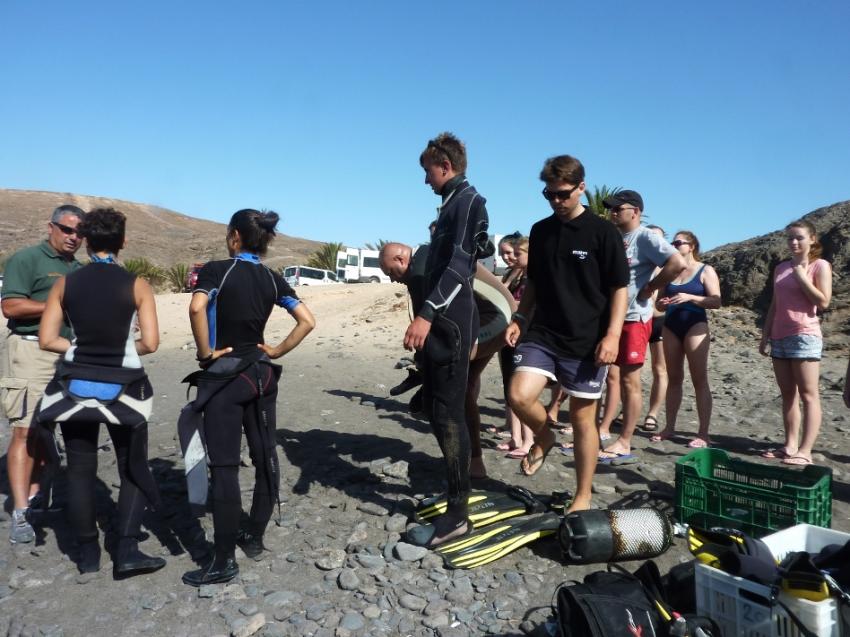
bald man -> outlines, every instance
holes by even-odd
[[[477,402],[480,389],[480,377],[490,360],[504,345],[503,336],[511,315],[516,308],[516,302],[501,281],[478,263],[473,284],[474,300],[479,311],[480,323],[478,339],[472,348],[465,400],[465,409],[467,428],[469,432],[471,449],[470,476],[477,479],[485,478],[487,474],[483,460],[480,439],[480,415]],[[429,246],[425,244],[416,248],[400,243],[386,243],[380,251],[380,268],[394,282],[402,283],[409,289],[414,316],[418,313],[425,301],[426,295],[424,275]]]

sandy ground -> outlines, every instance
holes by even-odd
[[[106,554],[102,571],[94,577],[79,577],[71,560],[75,549],[62,513],[46,515],[36,546],[11,546],[0,537],[0,635],[135,635],[294,634],[339,635],[391,634],[440,635],[541,633],[556,585],[601,567],[564,566],[555,542],[547,539],[474,571],[444,571],[435,555],[405,561],[394,548],[416,496],[443,489],[439,451],[427,424],[406,414],[407,395],[390,399],[387,390],[405,377],[394,365],[405,354],[400,340],[409,319],[403,286],[370,284],[302,288],[298,291],[317,317],[318,326],[300,347],[285,358],[278,402],[278,424],[284,503],[279,521],[268,530],[264,560],[255,562],[240,556],[241,575],[232,585],[199,592],[180,583],[180,576],[203,551],[211,522],[192,518],[186,509],[182,465],[175,439],[175,422],[186,393],[179,380],[194,369],[194,349],[187,319],[188,295],[163,295],[157,299],[162,338],[161,350],[145,359],[158,398],[150,425],[150,459],[165,500],[163,510],[147,516],[144,550],[167,557],[168,567],[154,574],[114,583]],[[780,440],[781,424],[778,392],[768,360],[759,356],[752,313],[731,307],[712,314],[711,380],[715,401],[712,437],[716,445],[746,460],[765,463],[757,454]],[[598,507],[650,504],[672,510],[675,461],[687,452],[686,438],[650,445],[647,434],[637,435],[637,464],[598,469],[595,502]],[[847,470],[850,417],[839,396],[847,353],[828,352],[822,364],[823,429],[814,460],[834,470],[833,528],[850,532],[850,493]],[[536,477],[521,476],[517,462],[494,450],[497,438],[482,434],[489,479],[474,486],[489,489],[517,483],[542,494],[575,487],[570,457],[553,453]],[[99,523],[109,541],[118,481],[107,436],[102,435]],[[483,425],[501,424],[504,411],[496,363],[485,371],[480,401]],[[286,312],[276,310],[267,327],[267,341],[283,338],[293,324]],[[687,381],[679,428],[686,433],[696,432],[696,414]],[[658,561],[664,570],[688,557],[682,539]],[[252,471],[241,470],[245,507],[249,502]],[[0,500],[8,494],[3,457]],[[0,426],[0,447],[8,446],[8,427]],[[648,393],[649,369],[643,374]],[[6,515],[0,532],[7,533]]]

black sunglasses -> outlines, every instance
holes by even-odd
[[[546,200],[550,201],[559,200],[564,201],[570,198],[577,189],[578,191],[579,185],[570,189],[556,191],[552,191],[547,188],[543,188],[542,194]]]
[[[57,222],[51,222],[51,224],[59,229],[63,234],[68,235],[75,234],[78,236],[80,236],[77,229]]]
[[[677,248],[683,245],[691,245],[691,243],[687,241],[679,240],[675,240],[671,242],[671,245]]]

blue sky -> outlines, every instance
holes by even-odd
[[[369,2],[84,2],[7,0],[0,4],[0,187],[74,192],[155,204],[221,222],[241,207],[271,208],[281,213],[285,234],[356,245],[383,239],[423,242],[439,201],[424,184],[417,157],[431,136],[450,129],[468,144],[470,180],[488,200],[493,232],[527,231],[535,220],[550,214],[537,176],[545,158],[570,153],[585,163],[588,184],[629,187],[642,192],[650,220],[668,229],[691,228],[707,248],[770,231],[807,212],[850,197],[850,37],[850,3],[840,0],[679,2],[474,1],[450,3]]]

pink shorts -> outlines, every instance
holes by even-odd
[[[617,358],[615,364],[622,366],[642,366],[645,360],[647,348],[652,329],[652,318],[645,323],[638,321],[628,321],[624,322],[619,344],[619,349]]]

